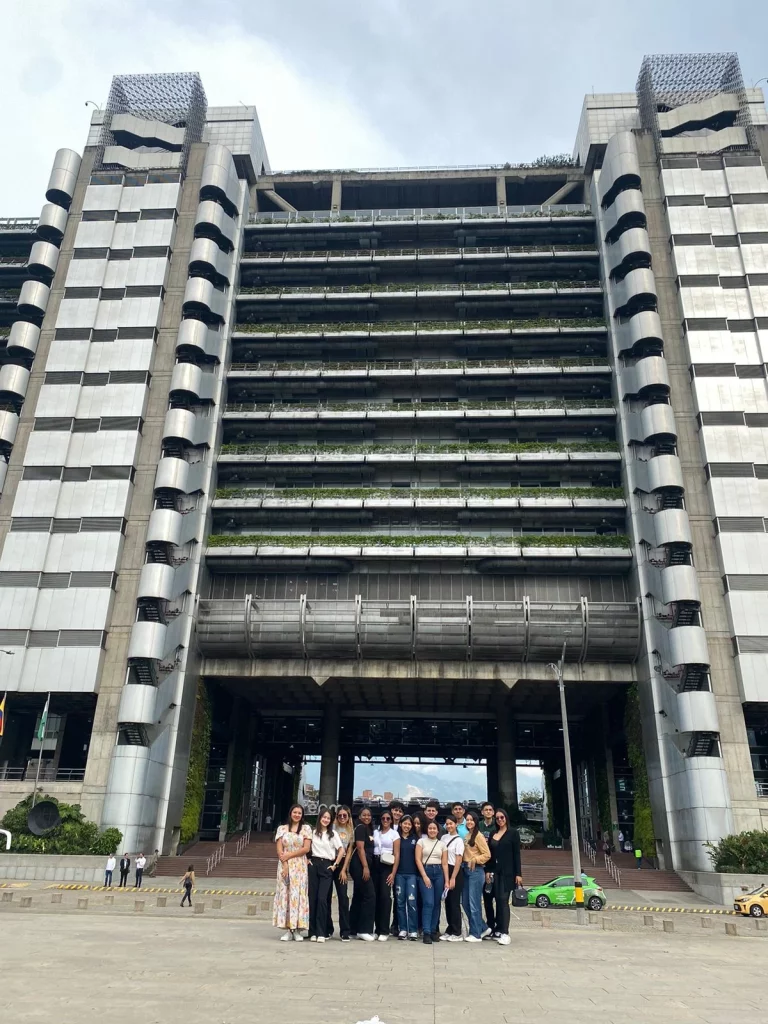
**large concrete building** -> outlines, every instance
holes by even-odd
[[[303,758],[321,757],[320,798],[351,800],[356,758],[474,759],[487,765],[489,795],[514,803],[517,761],[542,763],[555,819],[563,806],[562,744],[552,670],[564,644],[582,832],[641,830],[639,812],[653,819],[657,855],[668,868],[707,868],[705,843],[731,831],[768,826],[768,124],[761,91],[745,89],[734,54],[646,57],[634,93],[587,96],[572,160],[440,169],[271,171],[254,107],[209,108],[197,74],[116,76],[105,108],[95,112],[84,152],[58,151],[39,217],[0,221],[0,688],[8,693],[0,759],[0,811],[31,792],[40,754],[37,726],[49,692],[51,712],[42,746],[41,787],[125,834],[125,849],[175,849],[181,837],[221,835],[250,821],[267,828],[290,799]]]

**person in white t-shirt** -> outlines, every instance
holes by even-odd
[[[144,854],[140,853],[135,862],[135,877],[134,888],[142,888],[143,873],[146,866],[146,858]]]
[[[104,887],[112,887],[113,873],[116,867],[117,862],[114,855],[110,855],[107,861],[105,869],[105,874]]]
[[[458,832],[458,824],[454,816],[447,816],[445,823],[446,834],[441,837],[441,842],[445,845],[447,854],[448,877],[445,907],[447,926],[445,933],[440,936],[441,941],[462,941],[461,897],[464,880],[462,865],[464,850],[464,840]]]
[[[339,834],[332,826],[332,815],[329,807],[321,806],[318,811],[317,824],[312,832],[310,853],[308,861],[309,909],[309,941],[325,942],[329,933],[328,898],[335,872],[343,860],[345,853],[344,846]]]
[[[381,813],[379,828],[373,832],[374,848],[374,865],[373,878],[375,890],[375,924],[378,941],[387,941],[390,936],[392,903],[392,890],[399,863],[399,855],[400,841],[398,832],[393,828],[393,815],[388,809]]]

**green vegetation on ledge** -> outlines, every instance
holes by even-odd
[[[451,534],[441,535],[383,535],[370,533],[361,535],[357,534],[272,535],[260,534],[211,535],[208,540],[208,547],[273,546],[284,547],[341,546],[364,547],[409,547],[420,546],[439,547],[500,546],[543,547],[596,547],[629,548],[629,538],[624,535],[599,535],[545,534],[485,536]]]
[[[392,499],[431,499],[448,498],[473,499],[546,498],[553,497],[567,499],[601,499],[618,500],[624,497],[624,491],[618,487],[499,487],[470,485],[462,487],[443,487],[403,488],[374,486],[368,487],[300,487],[266,488],[262,486],[221,487],[216,490],[216,499],[240,498],[287,499]]]
[[[411,333],[415,332],[460,333],[483,331],[502,331],[507,333],[518,331],[575,329],[582,330],[607,327],[603,318],[583,318],[499,319],[456,321],[388,321],[352,322],[254,323],[243,322],[235,324],[234,333],[257,333],[299,335],[308,334],[367,333]]]
[[[221,448],[221,454],[249,454],[324,455],[337,453],[346,455],[355,454],[467,454],[500,453],[504,454],[585,452],[594,453],[611,453],[619,451],[618,442],[610,440],[593,441],[551,442],[546,441],[536,442],[440,442],[409,443],[360,441],[350,445],[332,444],[254,442],[245,444],[224,444]]]

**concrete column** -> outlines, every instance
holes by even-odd
[[[498,802],[511,813],[517,806],[516,755],[514,725],[507,703],[503,702],[499,705],[497,713],[497,748],[498,770]]]
[[[236,698],[233,702],[230,718],[230,737],[228,745],[224,793],[222,807],[222,814],[219,829],[219,842],[223,842],[226,838],[227,833],[230,829],[229,820],[230,801],[232,786],[232,778],[235,767],[237,740],[238,718],[241,700]]]
[[[498,758],[496,750],[488,750],[486,760],[487,786],[487,799],[495,805],[498,801],[499,791],[498,766]]]
[[[341,209],[342,197],[342,180],[340,176],[334,176],[332,180],[331,209],[333,211],[338,211]]]
[[[321,754],[320,781],[319,785],[320,795],[320,803],[329,805],[337,801],[337,785],[340,745],[340,735],[341,717],[339,705],[328,702],[325,708],[323,723],[323,732]]]
[[[602,712],[604,753],[608,788],[610,811],[612,827],[611,832],[612,841],[616,849],[618,849],[618,811],[616,795],[616,786],[612,747],[610,743],[610,734],[607,708],[603,705]]]
[[[339,777],[339,793],[338,797],[339,803],[346,804],[351,807],[354,799],[354,779],[355,767],[354,754],[346,751],[341,754],[340,760]]]
[[[507,205],[506,189],[506,176],[503,174],[498,174],[496,178],[496,191],[497,205],[504,207]]]

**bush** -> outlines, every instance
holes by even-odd
[[[724,837],[717,843],[707,843],[708,850],[715,871],[725,873],[733,873],[768,874],[768,830],[752,830]]]
[[[107,855],[116,851],[122,839],[122,833],[114,827],[100,833],[97,825],[86,820],[79,805],[71,805],[60,802],[54,797],[45,795],[35,802],[50,801],[58,805],[61,823],[44,837],[34,836],[27,827],[27,818],[34,798],[30,795],[7,812],[0,823],[0,827],[12,832],[11,852],[21,853],[79,855]]]

